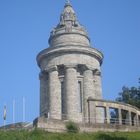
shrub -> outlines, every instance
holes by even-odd
[[[79,131],[79,129],[78,125],[73,122],[70,122],[66,123],[66,126],[67,132],[76,133],[80,132]]]

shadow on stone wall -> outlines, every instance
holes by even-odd
[[[115,136],[115,134],[111,136],[112,135],[106,134],[101,134],[98,136],[98,140],[127,140],[127,138],[126,137],[122,137],[121,135],[121,137]]]

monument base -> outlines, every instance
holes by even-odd
[[[132,131],[130,132],[140,131],[140,127],[127,125],[111,124],[100,123],[96,124],[92,123],[93,124],[85,123],[77,123],[77,125],[79,128],[80,132],[113,132],[117,131],[122,132],[128,132]],[[58,120],[50,119],[42,117],[38,117],[40,118],[35,119],[33,123],[33,126],[36,128],[44,130],[50,132],[67,132],[66,125],[69,121],[67,120]]]
[[[66,126],[65,128],[66,124],[66,121],[51,119],[43,117],[38,117],[40,118],[36,118],[33,122],[33,126],[36,128],[42,129],[46,131],[53,132],[65,132],[66,130]]]

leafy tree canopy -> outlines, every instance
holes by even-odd
[[[140,108],[140,87],[127,87],[125,86],[121,89],[123,90],[119,93],[119,97],[115,99],[117,100],[115,101],[123,102],[137,107]],[[139,84],[140,82],[140,77],[139,79]]]

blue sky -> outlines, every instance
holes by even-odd
[[[26,121],[31,121],[39,115],[39,79],[38,77],[39,69],[36,63],[36,56],[39,51],[48,47],[48,40],[51,29],[56,26],[59,21],[59,17],[64,5],[65,1],[66,0],[0,0],[0,125],[3,125],[3,107],[5,103],[7,107],[7,123],[12,123],[12,101],[14,98],[16,102],[15,115],[15,121],[17,122],[22,121],[22,97],[26,97]],[[84,25],[88,31],[91,41],[92,46],[102,51],[105,58],[102,67],[103,95],[105,99],[114,100],[118,95],[123,85],[130,86],[138,86],[138,77],[140,77],[140,7],[140,0],[70,0],[77,14],[80,23]]]

